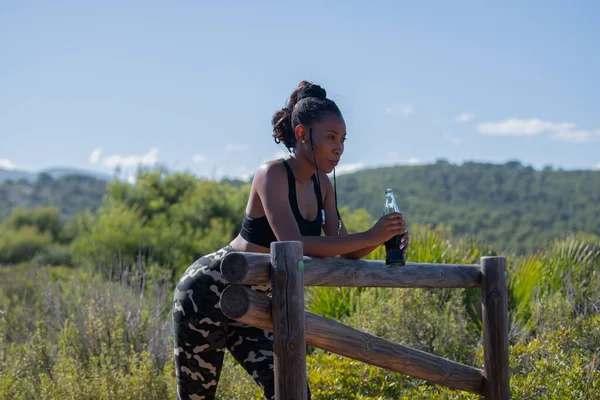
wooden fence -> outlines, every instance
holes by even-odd
[[[508,400],[510,396],[509,373],[507,289],[505,278],[505,257],[482,257],[480,265],[407,263],[403,267],[387,266],[383,261],[354,260],[339,258],[313,258],[303,256],[302,241],[272,242],[270,254],[236,252],[227,254],[221,262],[221,273],[232,284],[223,291],[220,303],[223,313],[233,319],[274,333],[274,357],[275,391],[277,400],[301,400],[307,398],[306,344],[373,365],[449,387],[481,395],[490,400]],[[304,286],[423,288],[459,288],[482,287],[482,315],[484,358],[484,370],[464,365],[444,358],[392,342],[304,310]],[[272,297],[251,290],[248,285],[272,284]]]

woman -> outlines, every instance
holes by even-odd
[[[286,107],[276,112],[272,119],[275,143],[283,143],[291,153],[288,158],[268,162],[260,167],[253,180],[241,230],[238,236],[224,248],[202,257],[189,267],[179,281],[175,291],[173,308],[175,360],[177,377],[178,399],[214,399],[226,348],[261,387],[267,399],[274,399],[273,344],[271,333],[228,319],[219,308],[220,295],[228,284],[220,273],[220,262],[224,255],[232,251],[268,253],[272,241],[302,241],[305,256],[328,257],[338,256],[357,259],[363,257],[395,235],[405,233],[405,225],[402,215],[398,213],[382,216],[374,226],[365,232],[348,234],[338,212],[336,194],[327,174],[334,170],[343,153],[346,136],[346,128],[341,112],[335,103],[326,97],[326,90],[303,80],[291,95]],[[269,287],[251,287],[266,294]],[[409,246],[407,233],[404,251]]]

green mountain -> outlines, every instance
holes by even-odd
[[[456,165],[443,161],[432,164],[415,166],[397,166],[364,170],[337,177],[339,207],[348,206],[350,210],[365,208],[374,220],[380,216],[385,189],[389,187],[395,190],[397,200],[408,224],[419,224],[448,227],[458,234],[475,236],[479,242],[492,245],[500,251],[523,253],[546,247],[550,241],[563,237],[572,232],[600,235],[600,171],[583,170],[575,171],[556,170],[549,167],[539,171],[516,162],[493,164],[472,162]],[[0,220],[6,217],[14,206],[31,207],[51,205],[57,206],[63,216],[71,216],[85,209],[93,211],[99,206],[106,191],[107,181],[86,175],[64,175],[54,178],[49,173],[41,173],[34,181],[26,180],[0,182]],[[239,187],[243,181],[226,181],[235,187]]]
[[[63,176],[70,175],[82,175],[94,177],[94,178],[107,181],[113,179],[110,175],[88,170],[77,169],[68,167],[56,167],[50,168],[37,172],[23,171],[25,170],[5,169],[0,167],[0,184],[9,181],[13,181],[26,180],[33,183],[38,178],[39,174],[44,173],[50,175],[52,178],[57,179]]]
[[[575,171],[555,170],[549,167],[539,171],[516,162],[509,162],[503,165],[471,162],[460,165],[454,165],[444,161],[438,161],[434,164],[414,166],[398,166],[365,170],[337,177],[339,206],[348,206],[352,209],[365,208],[375,219],[381,215],[385,188],[394,188],[396,198],[408,224],[412,223],[449,226],[458,234],[476,236],[481,242],[494,245],[502,251],[524,252],[543,247],[551,240],[565,236],[569,232],[581,232],[600,235],[600,171],[582,170]]]
[[[32,208],[41,206],[52,205],[57,207],[63,216],[71,216],[86,209],[93,211],[101,204],[102,198],[107,189],[107,181],[87,175],[61,175],[57,178],[53,178],[50,174],[44,172],[37,175],[35,180],[25,179],[14,180],[10,179],[0,184],[0,220],[8,216],[13,207],[25,207]]]

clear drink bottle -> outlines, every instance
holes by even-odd
[[[388,265],[392,264],[401,265],[405,265],[404,244],[404,234],[399,234],[385,242],[386,254],[386,264]],[[383,209],[383,215],[395,212],[400,212],[392,189],[388,188],[385,192],[385,197]]]

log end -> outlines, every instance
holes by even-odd
[[[245,315],[249,311],[250,301],[247,292],[244,287],[237,285],[231,285],[226,287],[222,293],[220,301],[220,306],[223,314],[232,319],[236,319]]]
[[[232,252],[225,255],[221,261],[221,273],[226,280],[231,283],[238,283],[242,281],[246,276],[248,272],[248,263],[245,255],[241,253]]]

